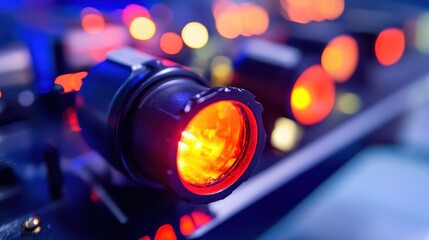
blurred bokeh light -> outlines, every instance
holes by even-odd
[[[394,64],[400,60],[404,52],[405,48],[405,36],[403,30],[396,28],[390,28],[382,31],[378,36],[375,43],[375,53],[378,60],[381,64],[386,66]]]
[[[314,65],[303,71],[295,83],[292,90],[290,103],[291,102],[292,113],[299,123],[306,125],[316,124],[326,118],[333,108],[335,97],[335,88],[333,80],[323,68],[319,65]]]
[[[323,68],[332,76],[335,81],[340,82],[344,82],[348,80],[352,75],[355,71],[357,66],[358,60],[358,53],[359,55],[358,46],[356,40],[350,36],[346,35],[341,35],[331,40],[328,44],[324,50],[322,54],[321,61]]]
[[[156,31],[156,27],[154,23],[151,19],[143,17],[140,17],[133,19],[129,27],[130,33],[132,37],[138,40],[147,40],[151,39],[154,35]]]
[[[180,52],[183,46],[182,38],[177,34],[173,32],[167,32],[162,35],[160,41],[160,46],[161,50],[168,54],[172,55],[176,54]]]
[[[281,151],[286,152],[293,150],[297,145],[302,136],[302,130],[300,126],[294,121],[284,117],[276,119],[274,128],[271,135],[271,145],[275,148]]]
[[[191,22],[184,26],[181,34],[183,39],[183,41],[188,47],[192,48],[196,48],[196,49],[204,47],[208,41],[209,37],[208,31],[206,27],[202,24],[197,22]]]

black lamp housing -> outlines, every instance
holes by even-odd
[[[188,69],[166,60],[162,60],[129,48],[124,48],[112,52],[108,55],[107,60],[90,69],[76,98],[79,122],[81,126],[83,135],[90,146],[99,152],[116,168],[128,176],[137,183],[155,185],[163,184],[169,188],[181,198],[189,202],[200,204],[212,202],[226,197],[240,184],[249,177],[256,164],[265,144],[265,133],[262,122],[262,107],[249,92],[243,89],[231,87],[222,87],[210,88],[206,80]],[[244,117],[252,115],[256,121],[256,126],[248,130],[257,132],[257,141],[246,143],[245,149],[255,149],[252,161],[242,175],[230,186],[216,193],[205,195],[197,194],[187,189],[180,180],[177,168],[177,146],[182,132],[193,117],[203,108],[213,103],[225,100],[237,101],[246,106],[250,111],[243,112]]]

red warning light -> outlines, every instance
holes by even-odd
[[[334,82],[325,70],[319,65],[313,65],[302,73],[294,85],[291,95],[291,108],[294,116],[301,124],[308,125],[316,124],[326,118],[333,108],[335,97],[335,89]]]
[[[169,224],[165,224],[158,228],[158,229],[155,236],[154,240],[176,240],[177,238],[177,237],[172,226]]]
[[[255,145],[250,143],[257,141],[256,121],[253,115],[246,105],[235,101],[220,101],[207,106],[195,115],[183,131],[178,145],[177,162],[178,171],[182,182],[186,188],[192,192],[199,194],[212,194],[221,191],[230,186],[243,174],[253,157],[255,150]]]

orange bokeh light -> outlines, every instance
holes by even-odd
[[[181,34],[183,41],[187,46],[191,48],[198,49],[204,47],[207,43],[209,39],[209,34],[207,28],[202,24],[198,22],[190,22],[183,27]]]
[[[143,17],[138,17],[133,20],[130,25],[129,28],[130,33],[133,38],[139,40],[148,40],[152,38],[155,34],[156,30],[156,26],[154,22],[151,19]]]
[[[178,144],[177,159],[177,167],[180,179],[186,188],[190,191],[196,194],[207,195],[221,191],[229,187],[238,180],[247,168],[251,161],[255,150],[255,144],[248,144],[257,142],[256,121],[253,115],[246,105],[235,101],[220,101],[211,104],[199,111],[191,120],[181,134],[181,138]]]
[[[221,12],[219,14],[215,19],[216,19],[216,27],[220,35],[225,38],[232,39],[237,38],[241,33],[243,29],[242,18],[241,20],[240,12],[240,8],[235,4],[230,4]]]
[[[345,4],[344,0],[320,0],[319,9],[320,12],[324,19],[329,20],[334,20],[338,18],[342,14],[344,10]]]
[[[158,228],[158,229],[155,236],[154,240],[176,240],[177,238],[177,237],[172,226],[169,224],[165,224]]]
[[[181,233],[185,236],[188,236],[193,233],[196,229],[196,227],[192,218],[188,215],[185,215],[181,217],[180,222],[180,229]]]
[[[93,34],[97,33],[103,30],[103,29],[105,25],[105,21],[101,13],[97,9],[89,7],[85,8],[81,11],[81,25],[83,30],[88,33]]]
[[[333,108],[335,97],[335,86],[333,81],[327,72],[319,65],[313,65],[304,71],[298,78],[293,87],[291,94],[291,107],[293,115],[299,123],[306,125],[310,125],[318,123],[327,117]]]
[[[243,30],[242,35],[245,35],[246,31],[252,35],[260,35],[266,32],[267,29],[269,25],[269,16],[266,10],[263,8],[255,4],[251,3],[243,3],[240,5],[241,11],[241,15],[244,29]]]
[[[332,77],[335,81],[340,82],[344,82],[348,80],[352,75],[355,71],[357,66],[358,60],[358,45],[355,39],[349,36],[345,35],[341,35],[331,40],[327,45],[322,54],[321,61],[323,67]]]
[[[139,238],[138,240],[151,240],[150,236],[145,235],[145,236]]]
[[[405,49],[405,36],[403,30],[396,28],[389,28],[382,31],[378,36],[375,43],[375,52],[377,59],[381,64],[386,66],[394,64],[399,61],[403,54]]]
[[[162,51],[168,54],[174,55],[180,52],[183,46],[182,38],[177,34],[172,32],[167,32],[162,35],[160,41],[160,47]]]
[[[77,73],[67,74],[61,75],[56,78],[54,82],[56,84],[61,85],[64,90],[64,94],[72,91],[79,91],[82,85],[82,79],[86,77],[87,76],[87,72],[79,72]]]
[[[216,23],[216,27],[220,35],[225,38],[232,39],[236,38],[241,35],[248,37],[254,35],[260,35],[266,32],[269,24],[269,16],[267,11],[263,8],[253,3],[246,3],[236,4],[232,2],[226,1],[217,1],[213,7],[213,14],[215,18]]]
[[[281,0],[282,13],[288,20],[299,23],[304,24],[314,21],[319,22],[327,20],[334,20],[338,18],[343,13],[344,9],[344,0]]]
[[[147,8],[144,7],[136,4],[131,4],[127,6],[126,6],[123,11],[122,14],[122,21],[128,26],[130,25],[133,20],[139,17],[141,17],[150,18],[150,14]]]

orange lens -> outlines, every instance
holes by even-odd
[[[177,161],[177,166],[179,175],[182,182],[187,189],[196,194],[207,195],[219,192],[229,187],[244,173],[251,161],[255,151],[257,139],[257,127],[255,118],[249,108],[244,104],[234,101],[220,101],[209,105],[204,108],[193,117],[181,134],[181,138],[178,144]]]

